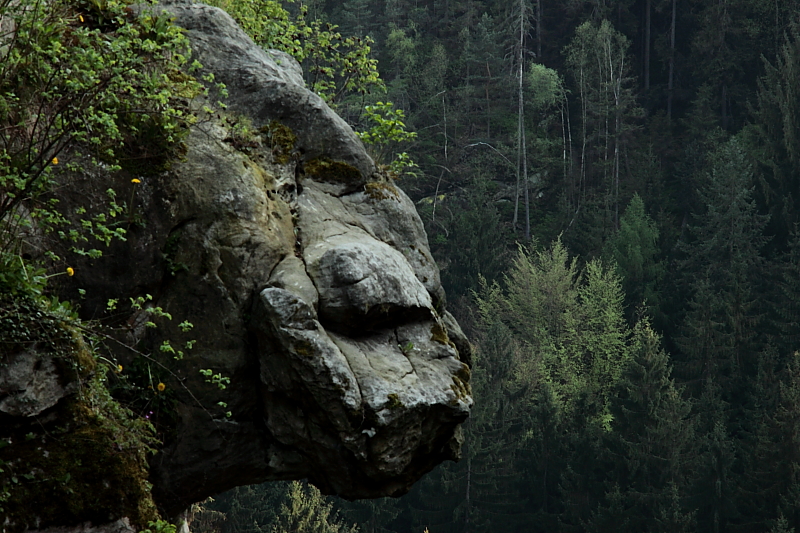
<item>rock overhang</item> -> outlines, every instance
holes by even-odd
[[[422,224],[411,200],[400,190],[383,198],[368,194],[365,185],[385,180],[350,127],[317,96],[305,88],[299,66],[288,55],[259,49],[222,10],[185,1],[160,3],[188,33],[194,57],[227,86],[229,111],[250,117],[255,130],[280,124],[294,135],[291,157],[277,157],[271,146],[246,155],[227,143],[225,125],[214,121],[194,126],[186,140],[186,159],[174,163],[169,171],[147,178],[137,191],[137,204],[147,208],[147,224],[130,230],[128,242],[113,244],[108,264],[76,265],[80,282],[94,300],[84,302],[84,313],[93,314],[110,298],[154,294],[154,304],[195,325],[195,346],[175,373],[203,405],[184,395],[176,397],[176,425],[151,464],[152,491],[161,509],[172,516],[194,502],[238,485],[274,480],[307,478],[325,492],[353,499],[399,495],[439,462],[459,457],[461,423],[467,418],[472,401],[469,391],[470,344],[446,308],[446,300]],[[126,321],[128,341],[156,347],[164,340],[189,338],[173,324],[148,332],[134,315]],[[232,378],[227,391],[208,390],[197,370],[207,368]],[[232,416],[208,406],[225,401]],[[116,177],[121,185],[130,177]]]

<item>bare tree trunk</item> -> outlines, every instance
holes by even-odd
[[[673,0],[672,5],[672,16],[670,44],[669,74],[668,81],[667,117],[671,120],[672,116],[672,112],[674,92],[674,73],[675,51],[676,19],[676,6],[677,0]]]
[[[448,145],[447,124],[447,120],[446,95],[446,91],[442,91],[443,120],[444,132],[444,151],[445,165],[448,161]]]
[[[624,54],[621,59],[620,67],[617,75],[617,79],[614,83],[615,111],[615,124],[613,176],[614,182],[614,202],[615,206],[614,219],[614,230],[619,229],[619,214],[620,162],[620,138],[622,126],[621,123],[621,87],[624,69]]]
[[[576,209],[578,208],[580,199],[578,195],[576,195],[576,190],[573,179],[574,177],[573,163],[574,159],[573,154],[573,144],[571,132],[571,123],[569,115],[569,104],[567,99],[565,97],[564,102],[565,109],[562,109],[562,129],[564,126],[564,116],[566,115],[567,138],[566,145],[569,149],[569,155],[565,155],[565,180],[568,174],[572,189],[571,193],[573,196],[573,204]],[[567,156],[569,163],[567,164],[566,160]]]
[[[644,86],[645,90],[649,90],[650,86],[650,60],[651,38],[651,0],[646,0],[645,9],[645,29],[644,60]]]
[[[775,38],[775,49],[777,55],[780,49],[780,38],[781,38],[779,10],[779,0],[775,0],[775,32],[774,30]]]
[[[464,532],[469,533],[470,529],[470,502],[471,480],[471,458],[467,458],[467,463],[466,489],[465,502],[465,528]]]
[[[491,139],[491,132],[490,128],[491,120],[490,105],[489,86],[491,82],[491,72],[489,62],[486,62],[487,80],[485,86],[486,108],[486,122],[487,130],[486,135],[487,139]]]
[[[527,171],[524,150],[525,152],[524,127],[524,95],[523,91],[524,63],[525,9],[524,0],[520,0],[519,5],[519,38],[517,54],[518,66],[517,65],[518,87],[518,140],[517,175],[514,214],[512,225],[515,229],[517,227],[519,206],[520,188],[520,180],[524,178],[526,191],[527,193]],[[521,176],[521,167],[525,169],[525,173]]]
[[[609,175],[609,153],[610,131],[609,118],[611,113],[608,92],[610,86],[613,91],[613,64],[611,43],[608,41],[606,50],[609,66],[609,78],[607,84],[603,78],[603,67],[600,63],[601,59],[598,59],[598,71],[601,77],[600,82],[602,86],[602,101],[605,109],[603,114],[604,132],[603,175],[603,186],[607,186]]]
[[[572,199],[572,185],[567,168],[567,147],[565,113],[564,105],[560,104],[560,111],[562,131],[562,152],[563,174],[565,189],[565,197],[567,202],[571,207]]]
[[[587,134],[587,122],[588,118],[587,103],[587,96],[585,92],[585,87],[584,70],[581,66],[580,77],[580,85],[582,113],[582,139],[581,162],[581,170],[579,188],[581,201],[583,199],[586,187],[586,156]]]
[[[529,186],[527,163],[526,146],[526,141],[524,127],[524,122],[523,120],[522,139],[522,156],[523,166],[524,188],[525,210],[526,217],[524,237],[525,241],[530,241],[531,237],[530,226],[530,209]]]
[[[541,0],[536,0],[536,25],[537,47],[537,57],[538,61],[541,61],[542,51],[542,11]]]
[[[722,100],[721,110],[722,116],[722,129],[728,129],[729,115],[727,105],[728,98],[727,95],[727,84],[723,82],[721,98]]]
[[[518,104],[518,133],[517,131],[518,142],[516,176],[516,187],[514,209],[514,213],[512,225],[515,229],[517,228],[520,190],[522,151],[523,142],[521,133],[523,128],[522,76],[523,72],[522,62],[520,60],[518,68],[519,85]],[[519,56],[521,60],[522,53],[520,48]]]

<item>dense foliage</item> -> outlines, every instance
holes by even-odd
[[[800,151],[800,6],[794,1],[730,0],[574,0],[311,0],[301,12],[326,23],[336,23],[343,34],[369,37],[389,94],[359,96],[358,105],[390,100],[405,111],[404,123],[418,134],[405,149],[420,167],[402,182],[420,209],[455,313],[479,347],[474,373],[475,406],[461,463],[438,468],[401,500],[336,504],[367,532],[588,531],[796,531],[800,529],[798,436],[800,251],[799,215]],[[361,130],[361,116],[342,99],[341,113]],[[268,531],[219,522],[223,531]]]
[[[26,358],[37,357],[34,368],[49,377],[32,388],[63,387],[70,392],[45,417],[7,417],[0,426],[0,511],[5,532],[127,517],[140,528],[159,517],[149,489],[147,457],[159,443],[149,418],[119,403],[109,392],[108,377],[123,371],[102,347],[103,334],[98,324],[80,320],[69,302],[60,301],[51,286],[54,276],[73,277],[75,270],[68,260],[78,254],[98,258],[112,239],[124,239],[132,217],[131,205],[119,201],[103,177],[120,168],[163,168],[179,151],[182,137],[196,116],[188,103],[205,92],[202,84],[188,73],[200,65],[187,65],[188,39],[168,18],[115,1],[0,0],[0,365],[18,373]],[[52,191],[56,187],[67,187],[78,172],[101,182],[92,184],[105,193],[103,199],[90,199],[71,213],[61,211]],[[3,390],[4,400],[36,403],[36,392]],[[64,242],[62,257],[43,246],[45,234],[59,235]]]

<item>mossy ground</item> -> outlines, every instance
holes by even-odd
[[[28,297],[4,295],[0,300],[0,366],[19,350],[35,346],[43,353],[56,356],[62,381],[78,385],[78,391],[36,417],[13,417],[5,415],[0,419],[0,514],[4,519],[4,530],[9,533],[54,525],[63,526],[91,521],[96,524],[127,516],[135,526],[143,527],[158,516],[150,491],[146,453],[155,445],[150,424],[134,416],[111,397],[104,385],[102,368],[75,328],[67,325]]]

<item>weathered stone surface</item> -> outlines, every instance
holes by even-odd
[[[329,328],[357,335],[386,326],[418,318],[423,319],[432,315],[431,298],[417,279],[405,258],[399,252],[379,241],[361,241],[344,243],[328,248],[317,263],[309,266],[320,296],[320,318]]]
[[[251,40],[223,10],[185,0],[160,3],[176,18],[177,24],[188,30],[194,56],[204,65],[204,71],[213,73],[216,81],[224,83],[230,93],[226,103],[231,110],[244,114],[261,124],[267,124],[272,120],[277,120],[291,128],[298,138],[297,148],[306,162],[325,157],[342,162],[358,170],[361,178],[347,182],[333,180],[332,190],[339,194],[359,190],[375,171],[375,165],[365,151],[361,142],[343,120],[330,109],[321,98],[304,87],[298,65],[279,52],[268,52],[257,46]]]
[[[298,157],[281,157],[259,137],[245,153],[236,149],[223,122],[198,123],[186,140],[185,157],[157,176],[143,176],[133,189],[130,174],[70,178],[72,199],[64,197],[66,209],[84,198],[100,197],[109,185],[136,199],[126,242],[115,242],[101,262],[76,257],[74,285],[87,291],[80,310],[89,318],[103,317],[109,297],[123,301],[147,294],[174,318],[145,329],[147,313],[139,311],[113,317],[119,336],[138,349],[155,353],[166,338],[176,347],[197,340],[181,362],[169,361],[173,373],[162,376],[175,402],[175,427],[169,428],[164,445],[151,462],[152,493],[163,510],[174,516],[193,502],[235,486],[271,480],[308,478],[325,492],[353,498],[399,495],[442,460],[458,458],[461,426],[469,412],[469,344],[445,306],[445,298],[420,219],[407,195],[379,179],[372,161],[351,129],[316,96],[304,88],[298,64],[284,55],[262,51],[221,10],[187,2],[169,2],[155,8],[168,10],[188,32],[194,56],[230,90],[230,108],[251,118],[255,132],[279,120],[295,134]],[[208,384],[198,370],[207,369],[231,378],[225,391]],[[116,356],[127,369],[137,353],[121,348]],[[368,184],[394,191],[386,195],[369,194]],[[195,326],[188,333],[177,326],[184,319]]]
[[[261,292],[253,316],[261,347],[261,379],[265,387],[266,424],[272,435],[283,444],[300,451],[315,468],[310,469],[309,478],[325,491],[355,497],[371,497],[378,483],[386,494],[403,493],[407,488],[403,481],[412,471],[421,476],[420,456],[456,459],[451,451],[459,446],[447,446],[454,437],[452,432],[441,433],[435,429],[452,425],[453,420],[466,416],[471,401],[467,395],[453,387],[454,376],[468,375],[469,371],[452,346],[435,341],[431,332],[437,327],[434,320],[387,328],[369,336],[356,339],[326,331],[316,319],[313,309],[292,293],[279,288],[268,288]]]
[[[77,382],[66,378],[59,370],[53,356],[40,351],[36,344],[22,352],[3,357],[0,366],[0,413],[18,417],[30,417],[38,415],[53,406],[75,389]]]
[[[313,282],[306,272],[305,265],[302,260],[297,257],[289,255],[275,267],[269,279],[270,286],[284,289],[292,293],[310,306],[315,311],[319,303],[319,295]]]

